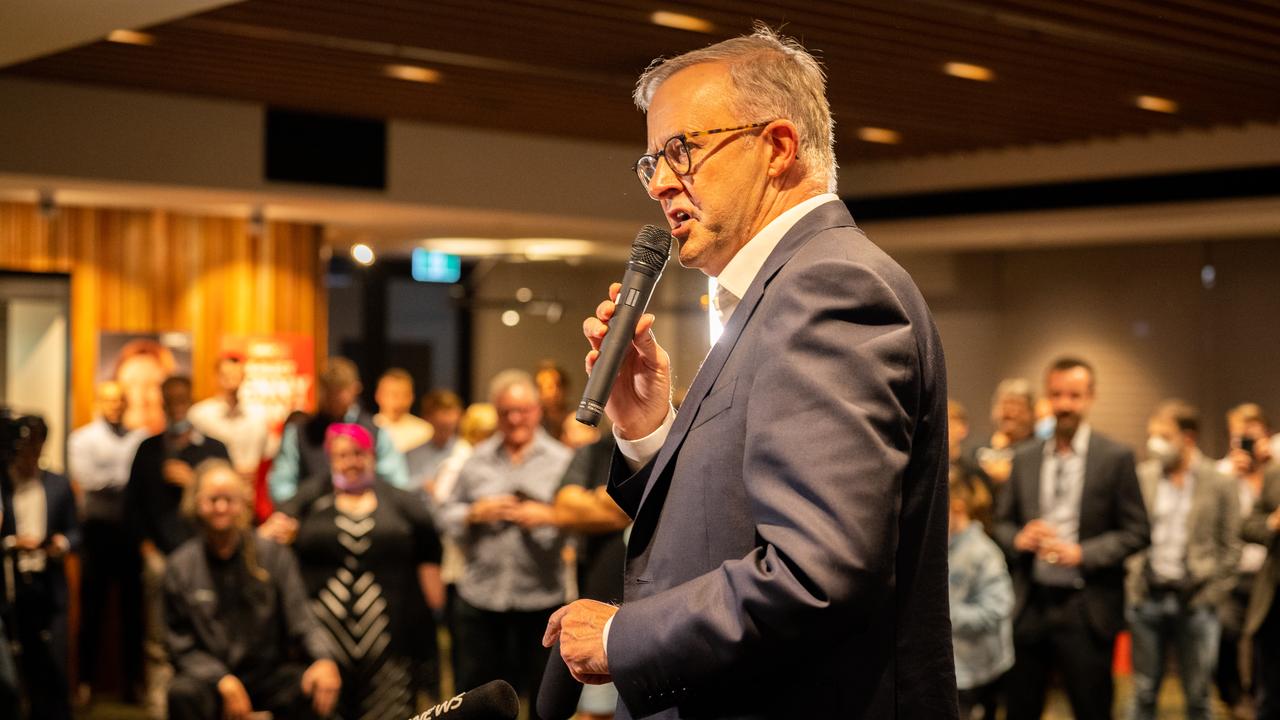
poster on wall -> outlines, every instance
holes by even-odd
[[[124,423],[130,429],[145,428],[153,434],[162,431],[165,426],[160,387],[165,378],[177,374],[190,375],[192,370],[192,339],[190,333],[179,332],[147,333],[103,332],[99,335],[98,366],[96,376],[97,383],[113,380],[119,383],[127,401]]]
[[[308,412],[314,405],[315,370],[313,341],[310,336],[293,334],[268,334],[264,335],[225,335],[221,341],[219,355],[234,355],[244,360],[245,378],[240,390],[239,401],[267,418],[274,438],[279,438],[286,418],[294,411]]]

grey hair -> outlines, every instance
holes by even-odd
[[[538,396],[536,384],[531,374],[522,370],[514,369],[509,369],[499,372],[491,381],[489,387],[489,395],[491,402],[496,404],[499,397],[506,393],[511,388],[517,386],[525,386],[531,391],[534,397]]]
[[[734,89],[733,107],[743,123],[786,118],[796,125],[799,136],[798,163],[806,176],[825,181],[829,192],[836,191],[837,165],[834,152],[834,124],[826,94],[826,74],[820,62],[794,39],[780,34],[761,21],[756,21],[752,34],[730,39],[668,59],[656,58],[639,77],[633,96],[636,106],[646,112],[659,86],[677,72],[697,64],[721,62],[729,66],[731,82]]]
[[[1034,408],[1035,402],[1035,395],[1032,383],[1024,378],[1008,378],[1001,381],[997,386],[992,398],[993,407],[999,404],[1003,398],[1012,396],[1024,401],[1029,408]]]

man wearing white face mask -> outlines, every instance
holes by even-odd
[[[1217,654],[1220,625],[1216,609],[1230,593],[1241,548],[1239,506],[1233,481],[1217,472],[1213,462],[1198,451],[1199,416],[1196,410],[1180,400],[1162,402],[1148,421],[1147,461],[1138,467],[1139,484],[1152,523],[1151,547],[1131,557],[1128,562],[1127,600],[1133,643],[1134,720],[1154,718],[1167,650],[1175,651],[1186,701],[1186,718],[1210,719],[1210,681]]]

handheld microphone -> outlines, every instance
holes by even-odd
[[[571,674],[561,654],[560,642],[558,638],[550,652],[540,685],[536,705],[538,720],[569,720],[576,713],[583,687]]]
[[[635,239],[615,307],[615,312],[609,323],[609,330],[602,342],[599,355],[587,382],[575,416],[578,421],[589,426],[597,426],[623,359],[633,340],[637,322],[645,310],[670,253],[672,237],[666,230],[647,224],[640,230]]]
[[[516,720],[519,713],[519,700],[514,688],[507,681],[498,679],[491,681],[471,690],[461,693],[430,708],[408,719],[413,720]]]

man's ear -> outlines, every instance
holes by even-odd
[[[772,122],[763,129],[761,138],[769,150],[769,159],[768,174],[773,177],[784,176],[795,163],[799,147],[798,129],[790,120],[780,119]]]

